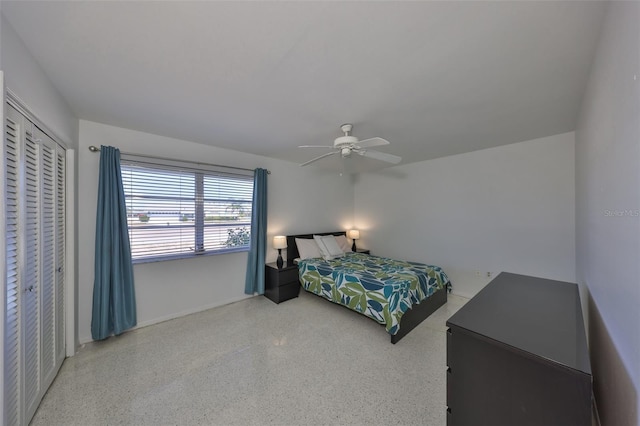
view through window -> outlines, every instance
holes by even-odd
[[[253,182],[253,176],[239,175],[161,165],[153,165],[122,160],[121,169],[127,212],[132,258],[134,262],[157,260],[218,252],[245,250],[249,248],[250,240]]]

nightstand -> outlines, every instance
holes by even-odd
[[[368,249],[358,249],[357,248],[356,253],[360,253],[370,255],[370,250]]]
[[[285,263],[281,269],[278,269],[276,262],[265,264],[265,291],[264,295],[275,303],[279,303],[299,296],[300,285],[297,265],[292,263]]]

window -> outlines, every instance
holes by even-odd
[[[245,251],[249,249],[250,240],[253,181],[253,176],[224,173],[218,171],[161,164],[152,164],[124,159],[120,162],[124,190],[133,263],[137,263],[232,251]]]

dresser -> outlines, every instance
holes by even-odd
[[[279,303],[293,298],[298,297],[301,285],[299,281],[298,268],[296,264],[290,263],[285,263],[282,268],[278,268],[276,262],[265,264],[265,291],[264,295],[275,303]]]
[[[447,425],[591,425],[592,377],[578,289],[576,284],[507,273],[501,273],[447,321]]]

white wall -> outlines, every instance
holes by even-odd
[[[506,271],[568,281],[575,279],[574,220],[574,133],[560,135],[406,165],[360,176],[355,185],[355,215],[357,228],[362,229],[360,245],[371,249],[375,254],[441,265],[452,281],[455,294],[471,297],[489,281],[485,273]],[[475,271],[482,271],[482,277],[477,277]]]
[[[610,2],[601,35],[588,86],[584,96],[576,134],[576,171],[577,279],[582,288],[583,295],[591,298],[589,306],[590,345],[594,375],[594,390],[603,425],[640,424],[640,327],[640,169],[640,4],[636,2]]]
[[[341,177],[337,174],[316,172],[313,168],[300,168],[297,164],[115,127],[81,120],[80,125],[79,174],[79,260],[79,331],[81,343],[91,340],[90,331],[93,278],[96,200],[98,179],[99,155],[89,152],[88,145],[110,145],[120,148],[122,152],[136,153],[250,168],[262,167],[271,170],[268,180],[268,261],[274,261],[278,253],[270,247],[272,235],[342,230],[351,227],[353,219],[353,187],[348,176]],[[134,271],[139,325],[145,325],[245,298],[244,287],[247,253],[229,254],[134,265]]]
[[[77,148],[78,130],[78,121],[66,102],[53,85],[42,68],[28,50],[11,25],[4,16],[0,15],[1,62],[5,73],[5,84],[31,111],[45,125],[69,148]]]

